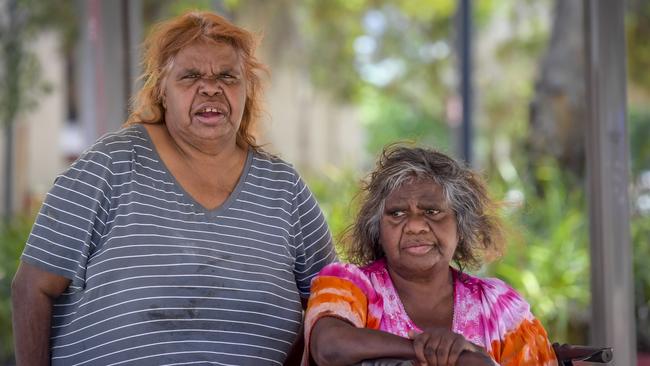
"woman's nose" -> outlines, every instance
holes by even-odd
[[[202,78],[199,88],[199,92],[204,95],[209,96],[213,96],[223,94],[223,89],[218,80],[210,78]]]
[[[414,214],[408,216],[405,226],[405,232],[415,234],[425,233],[431,230],[423,214]]]

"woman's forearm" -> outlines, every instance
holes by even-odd
[[[14,337],[15,351],[17,365],[49,365],[49,341],[52,304],[51,299],[44,294],[33,292],[21,285],[15,284],[12,290],[12,304],[13,308],[12,315]]]
[[[321,366],[351,365],[367,359],[387,357],[414,359],[415,355],[411,340],[382,331],[363,328],[357,328],[345,321],[331,317],[325,317],[318,320],[312,329],[309,346],[312,358]]]
[[[50,365],[49,342],[53,299],[62,293],[70,281],[64,277],[48,273],[26,263],[21,263],[12,283],[12,316],[16,361],[17,365]]]

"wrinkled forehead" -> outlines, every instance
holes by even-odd
[[[434,185],[439,187],[440,185],[436,179],[428,174],[424,172],[418,171],[410,171],[403,174],[397,174],[389,178],[387,183],[385,187],[385,194],[388,195],[395,191],[404,187],[404,186],[417,185]]]
[[[185,70],[194,70],[205,73],[216,72],[220,72],[226,70],[230,71],[243,72],[244,64],[241,52],[233,46],[230,42],[210,39],[206,40],[201,39],[193,42],[180,49],[176,54],[169,59],[164,71],[167,75],[170,71]]]
[[[396,201],[416,199],[419,200],[434,201],[440,204],[446,201],[443,187],[433,179],[429,177],[421,177],[413,175],[406,177],[395,185],[385,198],[388,201]]]

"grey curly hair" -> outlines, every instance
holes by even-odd
[[[380,222],[384,209],[386,197],[397,188],[414,179],[428,179],[441,186],[446,200],[456,216],[459,241],[452,260],[462,269],[467,268],[475,269],[484,263],[499,256],[503,248],[503,231],[501,221],[496,212],[496,203],[489,197],[485,183],[478,174],[443,153],[429,149],[394,144],[386,147],[378,160],[376,167],[362,186],[360,208],[355,222],[348,229],[344,237],[346,245],[344,251],[348,260],[358,265],[365,265],[385,256],[380,241]]]

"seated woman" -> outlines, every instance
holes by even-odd
[[[423,365],[490,365],[557,365],[556,359],[545,330],[531,312],[529,304],[516,292],[502,281],[492,278],[478,278],[465,273],[465,268],[476,268],[501,253],[502,234],[501,226],[484,184],[478,175],[442,153],[420,148],[392,146],[384,151],[366,186],[358,217],[348,234],[347,259],[358,265],[336,263],[326,266],[313,281],[305,322],[305,351],[303,365],[312,360],[321,365],[351,365],[363,360],[390,357],[414,360]]]

